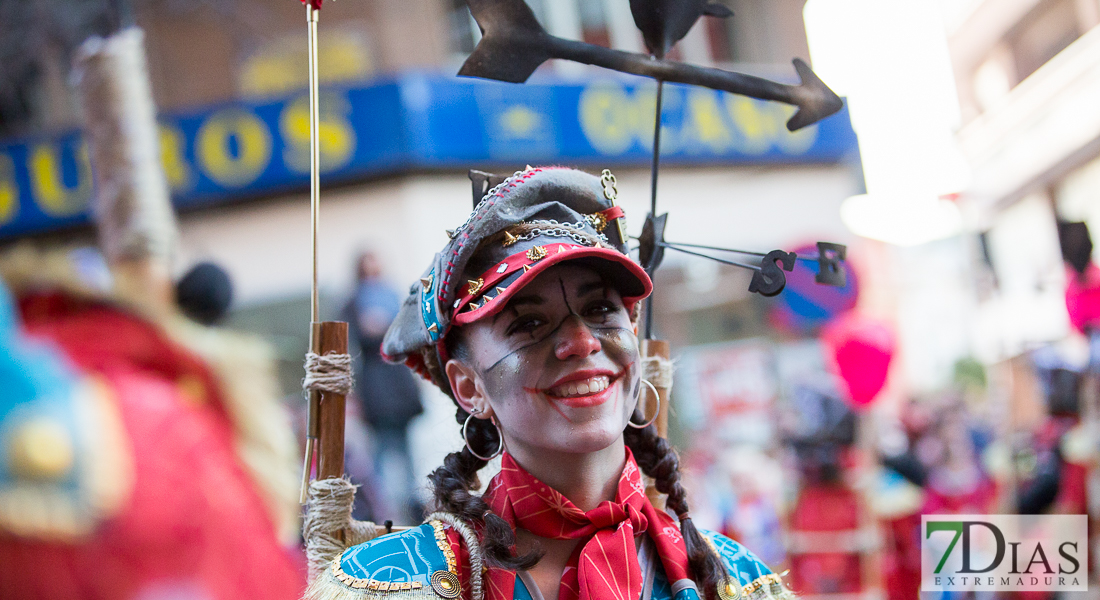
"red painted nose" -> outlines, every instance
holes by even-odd
[[[558,340],[555,346],[555,355],[560,360],[567,360],[573,358],[584,358],[600,351],[601,347],[600,341],[592,335],[591,331],[578,316],[572,315],[566,319],[558,333]]]

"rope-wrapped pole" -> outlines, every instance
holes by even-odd
[[[160,161],[158,127],[144,50],[144,35],[139,28],[127,28],[106,38],[93,37],[80,46],[74,59],[74,76],[79,94],[95,181],[93,209],[101,247],[115,275],[117,295],[155,314],[170,310],[174,305],[170,266],[178,235],[169,189]]]
[[[642,360],[643,378],[652,384],[659,396],[659,407],[655,422],[660,437],[666,437],[668,432],[668,410],[673,377],[669,343],[663,340],[643,339],[640,346]],[[665,505],[665,496],[657,491],[654,485],[651,481],[647,486],[647,495],[656,508],[663,509]],[[642,395],[643,408],[642,413],[647,416],[652,414],[655,399],[650,397],[652,393],[647,386],[643,386],[646,391]]]
[[[311,311],[310,350],[306,357],[306,375],[302,385],[309,394],[306,448],[303,469],[302,501],[309,503],[303,525],[310,581],[314,581],[346,547],[372,539],[381,533],[375,523],[355,521],[352,517],[355,487],[344,475],[345,423],[346,396],[352,389],[351,357],[348,353],[348,326],[347,322],[319,321],[318,260],[320,192],[320,157],[318,87],[318,24],[321,0],[304,0],[307,18],[310,128],[310,196],[312,273],[310,305]],[[315,459],[317,479],[311,482]]]
[[[348,344],[348,324],[344,322],[313,322],[311,332],[312,347],[306,358],[306,376],[302,384],[318,407],[316,416],[317,448],[317,480],[310,482],[308,488],[308,507],[303,528],[311,580],[321,573],[335,557],[348,547],[372,539],[381,533],[375,523],[356,521],[351,517],[355,487],[344,475],[345,418],[346,396],[351,390],[353,382]]]

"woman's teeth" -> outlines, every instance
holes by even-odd
[[[556,386],[552,388],[548,391],[549,395],[556,397],[564,398],[588,395],[598,393],[604,391],[609,385],[611,379],[607,376],[599,376],[583,380],[575,381]]]

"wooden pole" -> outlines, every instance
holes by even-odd
[[[342,394],[327,392],[311,391],[319,396],[318,441],[319,456],[318,479],[337,478],[344,476],[345,414],[346,397]],[[347,322],[328,321],[312,323],[312,351],[319,355],[348,353],[348,326]]]
[[[671,388],[657,384],[667,383],[664,381],[651,381],[657,390],[660,400],[659,410],[655,423],[660,437],[667,437],[668,429],[668,414]],[[640,346],[643,365],[648,358],[658,357],[664,361],[669,360],[670,352],[669,342],[663,340],[643,339]],[[665,509],[665,496],[657,491],[652,481],[647,484],[646,493],[653,505],[660,510]],[[644,402],[641,413],[647,417],[652,414],[652,403],[656,400],[651,398],[652,392],[648,387],[643,385],[643,392],[640,402]],[[661,378],[666,379],[670,382],[672,378]]]
[[[668,427],[668,416],[669,402],[671,389],[657,384],[658,382],[651,382],[658,391],[660,398],[660,405],[656,423],[659,435],[663,437],[667,437]],[[670,356],[670,347],[668,342],[663,340],[646,339],[641,341],[641,353],[643,360],[654,357],[658,357],[664,361],[668,361]],[[647,392],[644,396],[646,403],[643,412],[647,416],[651,414],[652,407],[650,403],[654,400],[650,398],[651,392],[644,386]]]

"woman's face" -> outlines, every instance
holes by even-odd
[[[589,453],[606,448],[620,437],[635,406],[640,384],[638,345],[634,327],[618,292],[591,269],[565,264],[549,268],[518,292],[499,313],[463,327],[467,359],[448,361],[447,373],[457,397],[464,406],[481,408],[480,417],[494,416],[503,433],[507,449],[515,455],[539,452]]]

